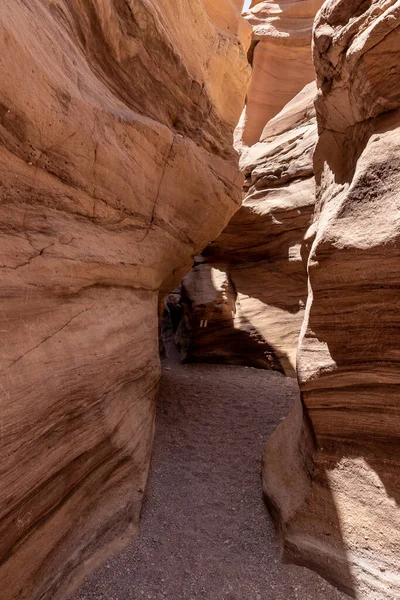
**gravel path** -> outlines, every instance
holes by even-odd
[[[348,597],[337,591],[315,574],[303,568],[280,564],[274,529],[262,499],[260,479],[260,458],[265,440],[287,412],[297,390],[294,382],[278,374],[244,367],[212,365],[180,365],[172,361],[165,361],[159,401],[155,446],[146,502],[144,506],[140,534],[124,551],[108,559],[106,563],[88,578],[71,600],[318,600],[343,600]]]

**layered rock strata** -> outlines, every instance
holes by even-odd
[[[265,1],[253,1],[250,9],[244,16],[252,28],[252,41],[249,52],[249,58],[254,70],[247,94],[246,103],[238,130],[237,143],[251,146],[259,141],[266,123],[279,113],[287,103],[302,90],[304,86],[316,78],[311,53],[311,33],[314,16],[324,0],[267,0]]]
[[[283,1],[278,3],[266,2],[257,3],[246,15],[253,28],[252,76],[245,109],[236,133],[236,145],[240,152],[240,166],[246,177],[242,206],[216,241],[202,253],[201,262],[183,281],[182,296],[185,315],[176,337],[183,360],[200,360],[233,363],[277,370],[295,377],[296,353],[307,294],[307,278],[301,255],[304,235],[312,221],[315,199],[315,187],[312,156],[317,139],[314,99],[316,91],[311,53],[311,34],[312,20],[320,2],[301,1],[296,3]]]
[[[231,143],[232,131],[242,109],[248,76],[244,48],[245,30],[239,24],[239,2],[226,0],[217,13],[209,0],[95,0],[3,0],[1,9],[0,172],[1,223],[0,228],[2,298],[0,303],[1,337],[0,400],[1,474],[0,497],[0,576],[3,600],[62,599],[107,553],[125,544],[137,531],[153,436],[154,398],[159,377],[157,307],[159,290],[172,289],[200,250],[219,233],[240,202],[240,177]]]
[[[400,466],[399,461],[400,433],[400,292],[400,196],[399,192],[400,112],[399,56],[400,52],[400,3],[394,0],[357,1],[338,0],[325,3],[316,21],[314,40],[319,93],[316,105],[320,136],[315,157],[317,196],[315,222],[308,234],[308,267],[309,293],[298,358],[298,369],[302,397],[290,416],[275,433],[267,444],[264,465],[264,489],[280,526],[283,556],[288,560],[312,567],[350,595],[361,600],[387,600],[400,597]]]

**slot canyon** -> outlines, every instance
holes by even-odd
[[[400,0],[111,0],[2,0],[0,10],[0,268],[1,272],[0,461],[0,600],[346,600],[400,600]]]

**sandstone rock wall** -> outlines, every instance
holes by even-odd
[[[136,533],[152,442],[155,394],[159,377],[157,322],[158,291],[175,285],[202,247],[218,235],[240,202],[238,163],[231,145],[232,131],[242,109],[248,76],[244,49],[245,29],[238,24],[239,3],[226,1],[217,19],[209,1],[193,0],[2,0],[0,15],[1,39],[0,134],[1,361],[0,374],[0,580],[3,600],[60,599],[110,551],[122,546]]]
[[[352,596],[362,600],[387,600],[400,597],[400,478],[399,474],[400,420],[399,280],[400,266],[400,85],[399,72],[400,38],[400,2],[393,0],[357,1],[335,0],[324,4],[316,22],[314,40],[314,57],[318,78],[319,93],[316,105],[320,136],[315,157],[317,196],[315,222],[308,235],[308,262],[309,294],[298,359],[298,370],[303,400],[267,443],[264,466],[264,487],[280,527],[284,558],[311,566]]]
[[[311,28],[314,15],[321,2],[305,0],[300,2],[259,2],[245,15],[253,29],[251,58],[253,70],[246,106],[236,133],[236,146],[240,152],[240,166],[246,177],[242,206],[216,241],[203,252],[202,261],[183,281],[183,300],[185,315],[177,336],[184,360],[200,360],[235,363],[277,370],[295,377],[296,353],[307,294],[306,272],[301,257],[303,238],[312,220],[315,198],[315,187],[312,156],[317,139],[314,99],[316,92],[311,53]]]
[[[265,0],[252,3],[250,10],[244,15],[252,28],[252,43],[248,54],[253,68],[253,73],[247,94],[246,105],[238,128],[237,143],[251,146],[259,141],[266,123],[279,113],[289,101],[301,91],[304,86],[316,78],[311,53],[311,33],[314,17],[323,0]]]

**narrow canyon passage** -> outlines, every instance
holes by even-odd
[[[260,479],[260,458],[265,440],[286,414],[297,390],[295,381],[273,372],[243,367],[200,364],[181,365],[173,358],[164,361],[152,466],[139,536],[122,552],[109,558],[105,564],[92,574],[69,600],[140,600],[144,599],[193,600],[337,600],[347,598],[311,571],[279,562],[278,549],[273,526],[263,502]]]
[[[280,564],[278,547],[285,562],[306,565],[358,600],[400,600],[400,0],[0,0],[1,59],[0,78],[0,600],[328,600],[346,597],[309,570]],[[173,356],[160,363],[159,318],[164,308],[179,318],[174,337],[183,365]],[[278,541],[263,498],[270,504],[281,537]],[[285,420],[292,400],[300,393],[297,404]],[[153,448],[156,401],[158,405],[157,429]]]

